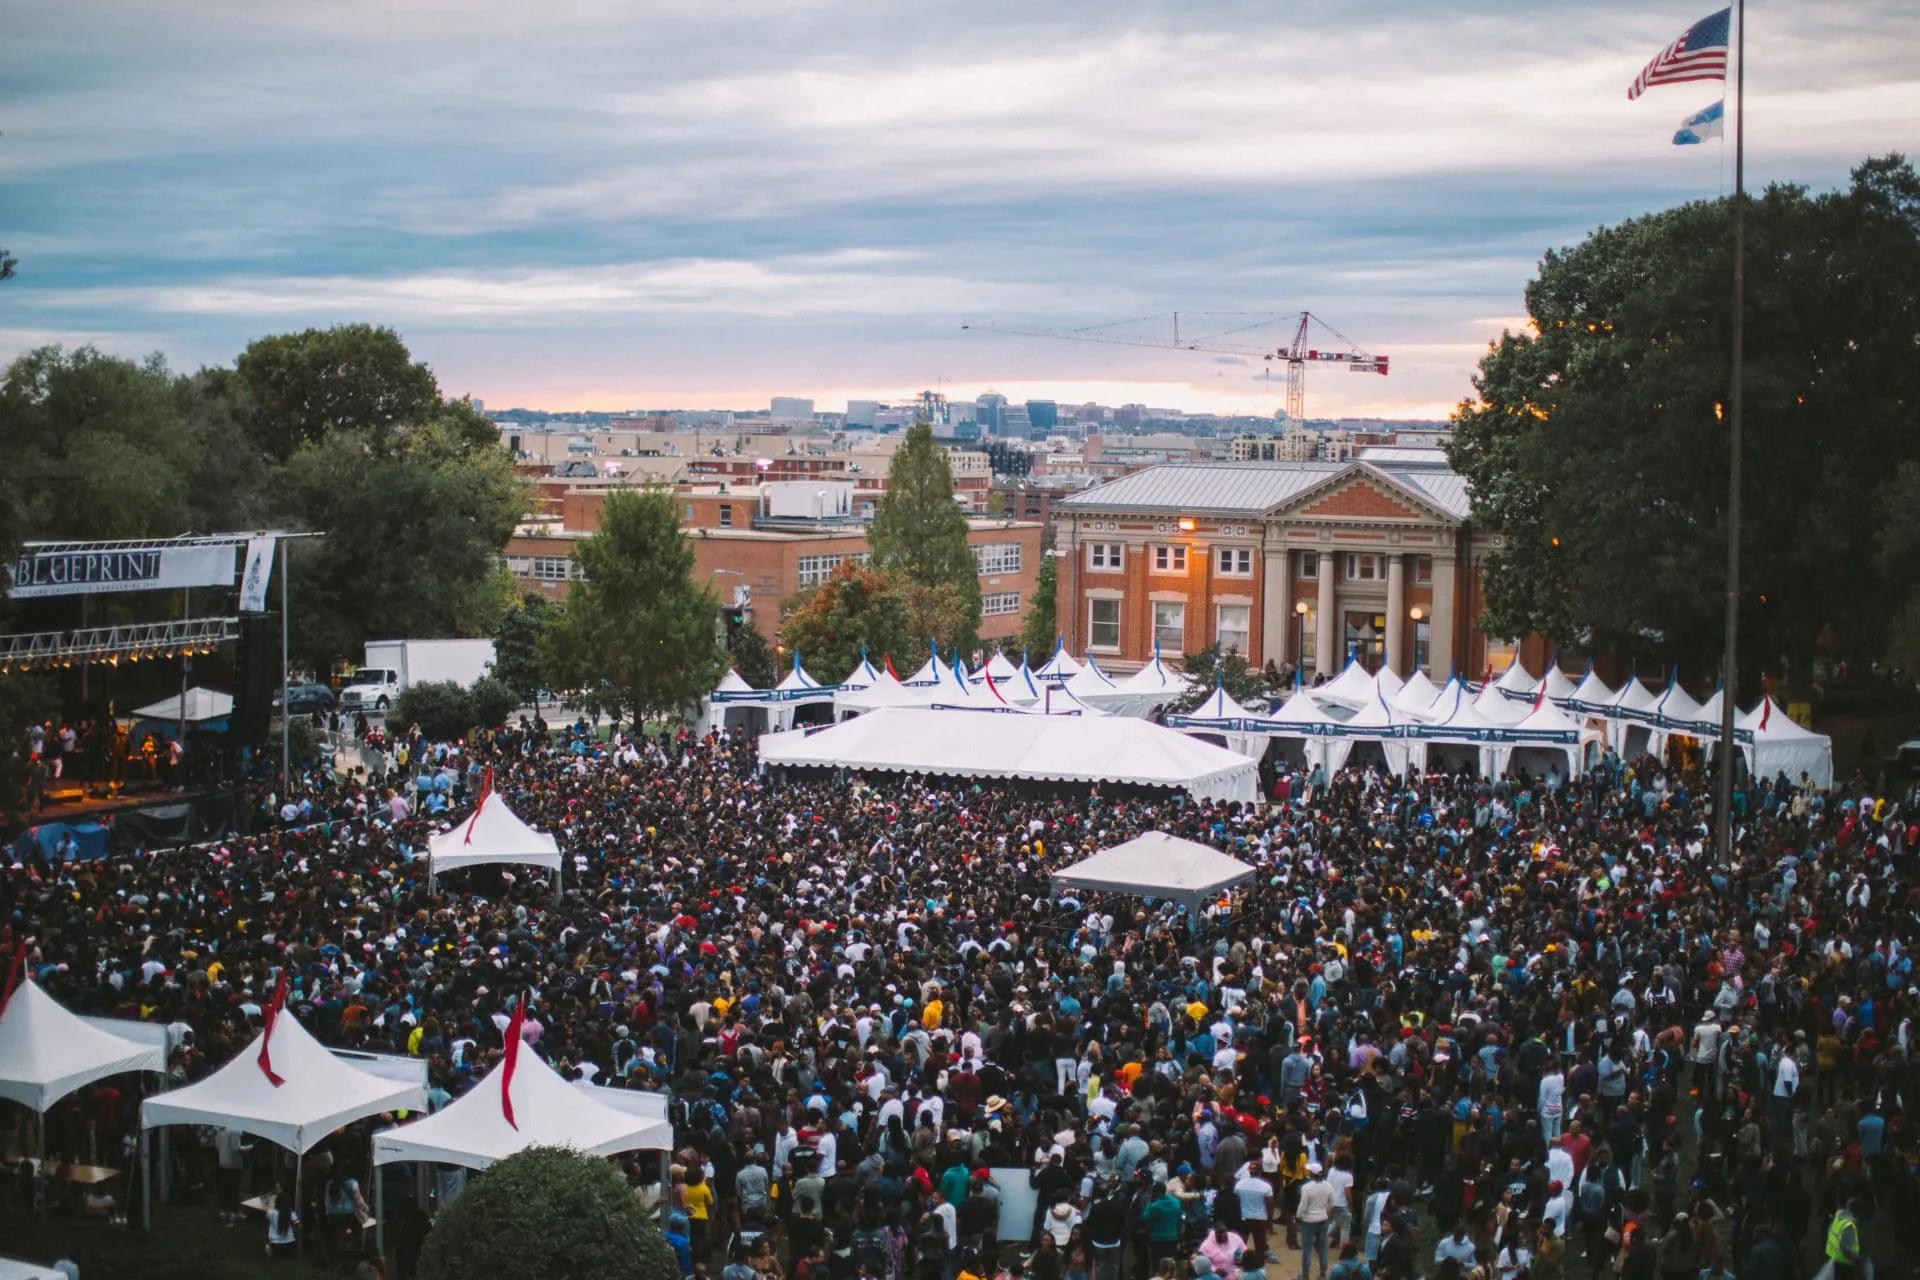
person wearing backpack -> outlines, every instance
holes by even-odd
[[[1341,1246],[1339,1260],[1327,1275],[1327,1280],[1372,1280],[1373,1272],[1365,1259],[1360,1257],[1356,1242],[1350,1238]]]

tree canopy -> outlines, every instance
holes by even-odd
[[[1475,519],[1504,540],[1486,559],[1484,627],[1493,634],[1539,633],[1596,648],[1712,665],[1723,627],[1728,461],[1725,420],[1731,348],[1731,200],[1694,203],[1595,231],[1580,246],[1548,253],[1525,293],[1530,331],[1504,334],[1481,361],[1473,397],[1459,407],[1449,457],[1471,484]],[[1746,661],[1804,676],[1819,645],[1831,642],[1845,655],[1877,656],[1920,581],[1920,562],[1887,539],[1910,521],[1906,502],[1920,486],[1920,179],[1902,157],[1866,161],[1845,190],[1819,194],[1781,185],[1752,200],[1747,213],[1742,611]]]
[[[909,584],[929,590],[915,598],[916,642],[930,640],[951,648],[973,650],[982,613],[978,561],[968,541],[968,519],[954,499],[955,489],[950,462],[934,439],[930,423],[922,419],[908,429],[890,463],[887,482],[868,535],[874,568],[890,575],[904,588]]]
[[[663,486],[617,489],[605,499],[599,531],[577,543],[576,556],[586,577],[573,585],[565,608],[547,629],[542,663],[562,686],[583,693],[591,702],[642,717],[679,716],[712,690],[726,669],[726,655],[715,635],[720,604],[714,593],[693,579],[694,551],[685,539],[670,491]]]
[[[780,640],[789,653],[799,654],[812,674],[825,683],[837,683],[857,667],[863,648],[877,666],[888,655],[904,657],[920,648],[912,636],[908,601],[888,575],[847,562],[838,567],[826,581],[807,590],[795,603],[782,628]]]
[[[421,1251],[419,1270],[422,1280],[468,1280],[482,1276],[532,1280],[679,1280],[678,1260],[652,1219],[634,1198],[624,1179],[606,1160],[559,1148],[534,1146],[503,1159],[475,1178],[463,1193],[440,1211]]]
[[[261,338],[248,346],[237,359],[233,377],[249,402],[246,424],[255,443],[270,456],[286,459],[301,445],[317,441],[337,430],[359,431],[382,450],[389,439],[440,407],[441,393],[432,371],[423,363],[414,361],[400,336],[390,329],[362,323]]]

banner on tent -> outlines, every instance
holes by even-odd
[[[29,599],[126,591],[232,585],[235,580],[235,548],[229,544],[154,547],[124,550],[24,553],[13,566],[8,594],[13,599]]]

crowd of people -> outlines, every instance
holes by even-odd
[[[568,1076],[670,1092],[676,1147],[665,1179],[650,1156],[625,1166],[662,1214],[684,1272],[738,1280],[1191,1280],[1195,1277],[1693,1280],[1795,1280],[1827,1258],[1843,1280],[1868,1256],[1913,1257],[1920,1156],[1904,1098],[1915,1086],[1918,794],[1813,793],[1777,777],[1743,787],[1732,860],[1714,855],[1708,787],[1647,760],[1551,787],[1450,775],[1398,780],[1376,770],[1289,774],[1275,802],[1250,806],[897,777],[767,777],[744,739],[556,734],[525,723],[457,744],[394,741],[386,778],[313,776],[293,795],[260,796],[264,831],[215,846],[97,863],[16,862],[0,886],[0,930],[48,992],[72,1009],[169,1022],[185,1033],[172,1070],[185,1081],[227,1062],[247,1044],[283,971],[293,1012],[325,1043],[427,1059],[436,1106],[460,1094],[499,1060],[511,1008],[525,999],[524,1040]],[[1199,913],[1123,897],[1054,895],[1049,870],[1153,828],[1212,845],[1258,867],[1257,877]],[[535,869],[483,868],[427,879],[423,846],[490,784],[521,819],[556,836],[568,859],[561,896]],[[177,1143],[182,1187],[204,1182],[234,1212],[242,1174],[283,1183],[285,1158],[211,1134]],[[109,1085],[72,1099],[50,1118],[50,1145],[114,1150],[134,1129],[136,1098]],[[309,1168],[309,1221],[361,1193],[371,1121],[335,1136]],[[402,1271],[426,1226],[398,1209]]]

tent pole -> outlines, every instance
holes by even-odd
[[[376,1239],[376,1252],[381,1261],[383,1268],[386,1260],[384,1241],[385,1215],[384,1208],[384,1186],[383,1167],[376,1162],[373,1167],[373,1175],[375,1195]]]
[[[303,1198],[304,1154],[295,1150],[296,1174],[293,1201],[291,1212],[297,1219],[301,1211]],[[303,1221],[295,1225],[296,1239],[296,1252],[304,1256],[305,1249],[305,1225]]]
[[[151,1179],[151,1168],[149,1156],[148,1131],[142,1127],[138,1140],[138,1157],[141,1169],[141,1220],[140,1227],[143,1232],[150,1231]]]

